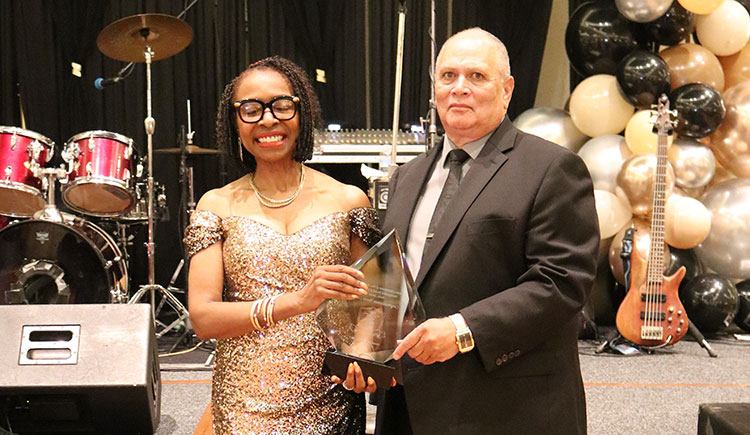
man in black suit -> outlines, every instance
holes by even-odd
[[[504,44],[489,33],[476,27],[456,34],[445,43],[436,61],[435,84],[437,109],[446,133],[442,143],[398,169],[392,178],[384,230],[396,229],[406,243],[406,256],[429,318],[404,339],[393,355],[401,361],[404,382],[380,396],[376,432],[382,435],[405,434],[578,434],[586,432],[585,400],[577,350],[577,316],[594,281],[599,235],[591,178],[580,157],[562,147],[517,130],[505,115],[515,85]],[[449,189],[453,194],[446,207],[443,197]]]

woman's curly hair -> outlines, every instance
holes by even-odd
[[[273,70],[284,76],[291,85],[293,94],[300,98],[298,114],[300,130],[293,152],[293,159],[301,163],[312,158],[314,142],[314,129],[318,127],[320,122],[320,105],[309,79],[303,70],[293,62],[280,56],[273,56],[262,59],[251,64],[225,87],[219,102],[216,119],[215,140],[216,146],[230,157],[230,161],[236,169],[243,173],[248,171],[253,172],[256,167],[255,158],[247,151],[239,146],[239,137],[237,131],[234,102],[236,84],[251,71],[264,68]]]

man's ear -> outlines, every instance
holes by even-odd
[[[505,109],[507,109],[511,100],[512,95],[514,88],[514,76],[508,76],[505,80],[502,87],[503,89],[503,104]]]

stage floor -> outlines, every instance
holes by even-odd
[[[587,402],[588,433],[593,435],[650,434],[670,435],[697,434],[699,407],[701,403],[750,402],[750,341],[737,340],[733,334],[725,333],[707,340],[719,356],[712,359],[698,343],[687,338],[671,347],[649,355],[641,353],[629,356],[616,355],[611,353],[594,353],[601,341],[591,340],[578,341]],[[157,434],[192,434],[210,398],[211,367],[204,364],[210,355],[210,348],[204,348],[176,357],[162,358],[162,398],[161,419]],[[161,352],[167,340],[162,338],[160,345]]]

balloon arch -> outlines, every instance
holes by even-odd
[[[614,310],[624,280],[620,255],[625,229],[636,228],[635,244],[644,258],[648,258],[657,138],[653,130],[653,105],[662,93],[669,97],[671,108],[677,110],[673,135],[668,138],[667,199],[665,209],[666,274],[684,265],[689,271],[680,286],[680,297],[691,320],[705,332],[721,331],[733,323],[750,332],[750,12],[750,0],[596,0],[583,3],[572,13],[566,29],[565,47],[572,68],[584,78],[571,92],[567,110],[540,106],[520,114],[514,122],[518,128],[545,138],[578,153],[588,167],[593,180],[602,241],[599,275],[592,298],[608,299],[611,305],[595,307],[595,311]]]

